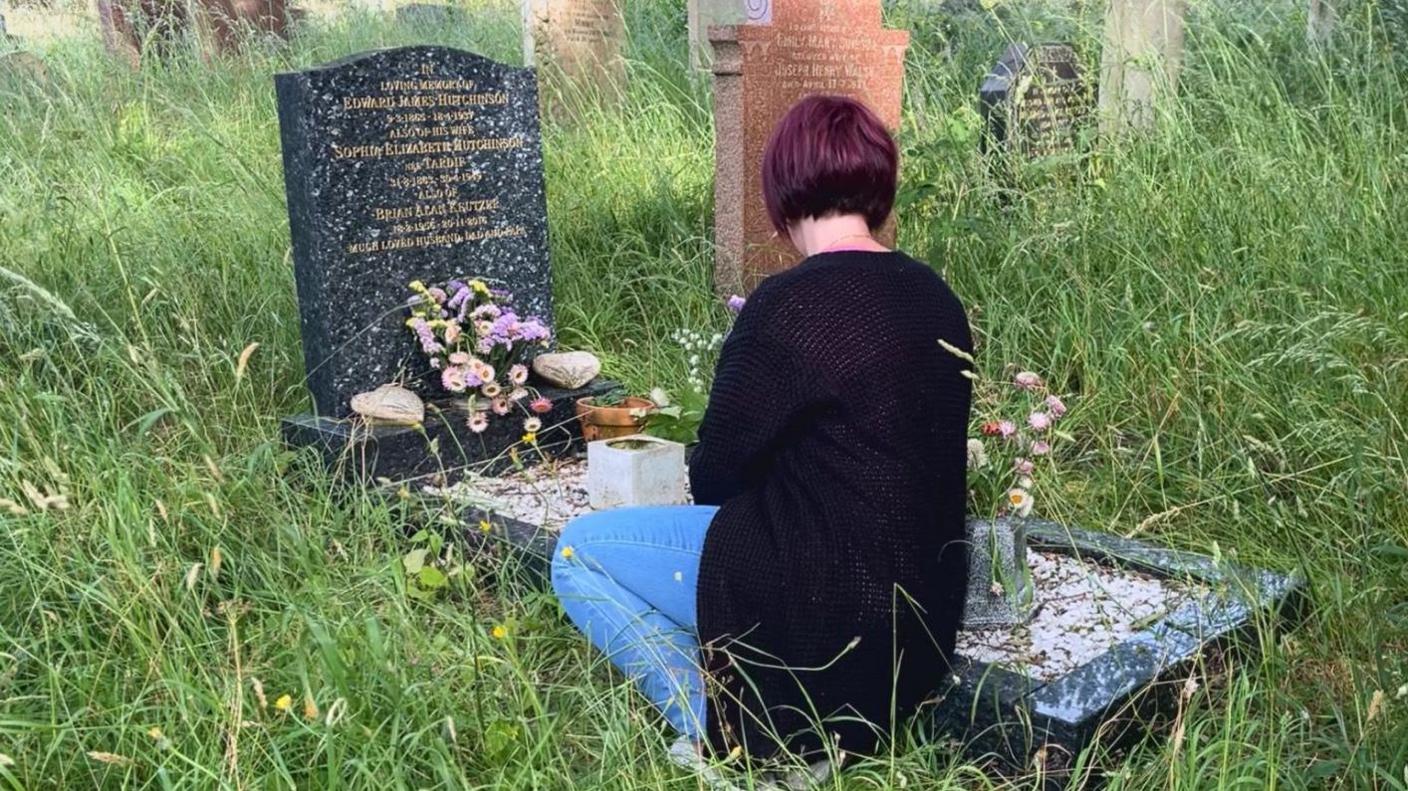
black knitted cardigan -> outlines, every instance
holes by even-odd
[[[782,749],[806,756],[830,740],[849,753],[867,753],[946,678],[966,592],[965,505],[966,433],[971,394],[965,363],[938,342],[971,352],[970,331],[960,302],[934,270],[901,253],[847,252],[822,253],[765,280],[749,298],[724,346],[689,474],[696,503],[721,505],[705,537],[697,594],[698,627],[709,690],[708,743],[716,755],[740,747],[751,757],[765,757]]]

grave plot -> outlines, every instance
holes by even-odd
[[[1296,576],[1243,567],[1198,554],[1159,548],[1138,541],[1031,519],[1027,526],[1036,605],[1034,616],[1020,627],[968,630],[959,634],[958,661],[951,682],[925,714],[938,735],[959,738],[972,758],[995,761],[1001,768],[1022,771],[1037,761],[1055,778],[1100,734],[1101,745],[1114,746],[1157,729],[1159,716],[1172,708],[1183,685],[1203,659],[1248,642],[1257,629],[1298,614],[1303,604],[1304,583]],[[469,478],[457,486],[431,492],[432,499],[454,503],[470,538],[539,580],[545,580],[558,531],[571,518],[588,511],[584,460],[566,460],[496,478]]]

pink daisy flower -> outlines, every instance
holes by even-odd
[[[502,387],[496,382],[490,380],[485,382],[481,388],[481,391],[484,396],[492,399],[498,397],[502,391]]]
[[[504,397],[494,398],[491,402],[491,410],[497,415],[502,416],[508,414],[511,408],[509,401]]]
[[[487,429],[488,425],[488,419],[486,414],[481,411],[476,411],[468,420],[468,428],[475,433],[481,433]]]
[[[528,368],[521,364],[514,364],[509,371],[509,378],[512,383],[516,385],[521,385],[525,383],[528,377]]]
[[[465,391],[467,387],[466,379],[468,372],[463,366],[451,366],[443,370],[441,374],[441,381],[442,387],[448,391],[455,393],[459,393]]]
[[[531,401],[529,407],[534,413],[541,414],[545,414],[551,411],[553,407],[552,402],[545,397],[541,396]]]
[[[1041,386],[1042,382],[1040,376],[1034,372],[1028,371],[1023,371],[1018,373],[1014,377],[1014,384],[1019,388],[1026,390],[1034,389]]]

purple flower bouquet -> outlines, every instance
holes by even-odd
[[[467,395],[470,409],[469,427],[477,433],[488,427],[489,415],[506,416],[517,409],[530,415],[524,422],[525,434],[531,437],[542,424],[537,416],[552,407],[544,398],[529,399],[527,353],[533,346],[546,347],[551,341],[551,330],[537,317],[520,317],[511,306],[511,295],[478,279],[453,280],[443,286],[427,286],[417,279],[408,286],[413,293],[408,305],[411,314],[406,323],[432,367],[439,373],[441,387],[449,393]]]

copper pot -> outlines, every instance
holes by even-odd
[[[617,405],[606,406],[596,405],[593,397],[579,398],[575,404],[575,411],[581,425],[584,439],[588,442],[604,439],[612,439],[640,433],[650,412],[657,408],[653,402],[646,398],[627,396]]]

